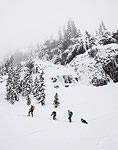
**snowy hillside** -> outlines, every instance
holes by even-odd
[[[107,75],[104,69],[103,70],[104,65],[106,65],[113,62],[113,64],[114,66],[110,66],[112,70],[113,68],[117,69],[118,64],[117,60],[118,50],[118,44],[107,44],[109,45],[101,46],[97,46],[92,49],[88,50],[86,53],[79,55],[74,58],[70,64],[74,69],[78,75],[81,83],[84,84],[90,84],[93,78],[96,77],[98,79],[107,79],[111,80],[112,77],[110,78],[108,73]],[[110,73],[112,73],[116,71],[115,69],[114,71]],[[93,52],[93,57],[92,55]]]
[[[37,48],[31,49],[23,49],[18,51],[8,58],[0,67],[0,115],[1,119],[0,132],[1,133],[0,140],[0,150],[76,150],[118,150],[118,132],[117,128],[118,124],[118,99],[117,101],[118,94],[117,90],[118,86],[118,64],[118,32],[113,33],[107,30],[103,22],[102,21],[98,30],[97,29],[98,34],[92,35],[86,31],[84,37],[76,27],[73,20],[69,19],[67,26],[63,32],[63,34],[60,33],[58,39],[53,39],[53,38],[46,40],[40,47],[37,42]],[[73,112],[72,121],[69,122],[69,110]],[[57,114],[55,121],[51,114],[54,110]],[[81,119],[85,119],[88,123],[88,124],[81,123]],[[34,114],[31,105],[35,105]]]
[[[117,88],[118,88],[118,84],[111,84],[98,88],[91,86],[75,85],[71,87],[65,88],[59,81],[59,88],[55,89],[51,80],[49,80],[49,68],[45,68],[46,101],[46,105],[44,106],[38,105],[33,97],[32,104],[34,104],[36,108],[34,111],[34,117],[27,117],[29,106],[26,105],[26,100],[22,97],[20,97],[20,101],[15,103],[14,105],[10,105],[9,102],[4,101],[5,95],[5,82],[0,83],[0,116],[1,120],[0,131],[1,134],[0,139],[0,149],[3,150],[33,150],[31,149],[37,150],[41,149],[42,150],[79,150],[77,149],[86,150],[93,150],[97,149],[102,150],[118,150],[118,132],[117,128],[118,124],[118,103],[117,99],[118,95]],[[58,92],[59,96],[60,105],[56,110],[52,105],[54,97],[54,92]],[[68,109],[73,111],[72,123],[68,123],[68,117],[67,113]],[[54,109],[57,113],[57,120],[53,121],[50,115]],[[82,124],[80,120],[82,118],[88,121],[88,125]],[[53,74],[55,74],[57,69],[51,68]]]
[[[47,79],[52,80],[53,84],[53,85],[57,85],[60,84],[64,86],[64,85],[68,85],[70,86],[74,84],[78,83],[78,77],[76,73],[72,67],[67,67],[60,65],[56,65],[52,63],[47,61],[35,60],[35,62],[34,62],[37,67],[37,65],[41,67],[39,68],[44,68],[44,69],[46,73],[46,78],[49,78]],[[68,78],[71,80],[69,84]],[[54,81],[55,80],[57,81]]]

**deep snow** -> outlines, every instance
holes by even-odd
[[[5,101],[5,82],[0,83],[0,130],[0,150],[62,150],[117,150],[118,148],[118,112],[118,99],[117,101],[118,94],[117,90],[118,88],[118,84],[111,83],[107,86],[99,87],[88,86],[76,84],[67,88],[62,85],[60,81],[59,89],[55,89],[50,79],[50,72],[49,68],[45,68],[46,72],[45,76],[46,92],[46,105],[43,107],[36,103],[34,99],[32,101],[36,108],[34,111],[34,117],[27,117],[29,106],[26,105],[26,100],[20,97],[20,101],[12,105]],[[58,91],[60,104],[59,108],[55,109],[52,104],[54,99],[54,93]],[[72,123],[68,123],[68,117],[67,113],[68,109],[73,111]],[[57,120],[53,121],[50,115],[53,110],[56,110],[57,114]],[[80,120],[82,117],[88,121],[88,125],[82,124]]]

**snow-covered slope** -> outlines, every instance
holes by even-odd
[[[97,46],[92,49],[96,55],[91,57],[90,53],[91,51],[91,49],[87,51],[84,54],[76,56],[72,61],[70,64],[75,70],[77,73],[80,79],[80,82],[83,84],[90,84],[92,79],[95,77],[99,78],[97,79],[105,78],[109,78],[108,74],[107,76],[104,70],[103,69],[103,64],[108,64],[106,63],[113,59],[116,64],[116,68],[118,65],[116,62],[115,57],[116,56],[118,55],[118,44],[107,44],[109,45],[101,46]],[[112,66],[111,67],[112,69]]]
[[[43,68],[45,73],[46,79],[48,79],[49,82],[50,80],[53,84],[53,86],[59,85],[60,83],[61,87],[63,84],[64,86],[67,85],[71,86],[72,85],[78,83],[76,79],[78,79],[78,77],[75,71],[74,72],[74,68],[66,66],[67,67],[60,65],[56,65],[51,62],[39,60],[37,59],[35,59],[34,63],[36,68],[36,66],[39,66],[40,69]],[[68,81],[68,77],[72,82],[73,83],[69,83]],[[53,79],[56,79],[55,83],[54,81],[53,83]]]
[[[34,117],[27,117],[27,115],[29,108],[26,104],[26,100],[22,97],[20,97],[20,101],[12,105],[8,102],[5,101],[5,81],[0,84],[0,119],[1,117],[0,130],[1,135],[0,138],[0,150],[40,150],[79,150],[77,149],[86,150],[93,150],[97,149],[102,150],[118,150],[118,129],[117,131],[118,123],[118,103],[117,99],[118,95],[117,88],[118,88],[118,84],[112,84],[98,88],[91,86],[87,86],[76,84],[67,88],[63,86],[61,82],[58,82],[59,88],[54,88],[53,83],[50,79],[54,75],[72,74],[73,76],[74,72],[70,69],[53,65],[45,62],[43,65],[45,72],[46,97],[45,101],[47,105],[43,106],[37,104],[35,98],[32,97],[32,103],[36,108],[34,111]],[[60,105],[56,110],[52,104],[54,100],[54,95],[57,91],[59,98]],[[73,110],[72,124],[68,122],[68,117],[67,110]],[[50,115],[54,109],[57,113],[57,120],[53,121]],[[80,120],[82,118],[88,121],[88,125],[82,124]],[[35,62],[38,64],[43,63]]]

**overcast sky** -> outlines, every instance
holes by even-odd
[[[80,30],[82,31],[87,30],[93,33],[98,26],[101,20],[103,20],[107,28],[111,30],[118,29],[118,21],[117,17],[118,11],[118,0],[0,0],[0,58],[2,58],[8,51],[9,53],[13,50],[34,45],[38,42],[40,42],[39,43],[45,39],[46,39],[52,34],[57,36],[59,25],[62,29],[64,24],[66,24],[68,19],[70,18],[74,19],[75,23]]]

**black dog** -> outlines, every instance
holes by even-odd
[[[87,124],[89,123],[85,120],[81,118],[81,122]]]

